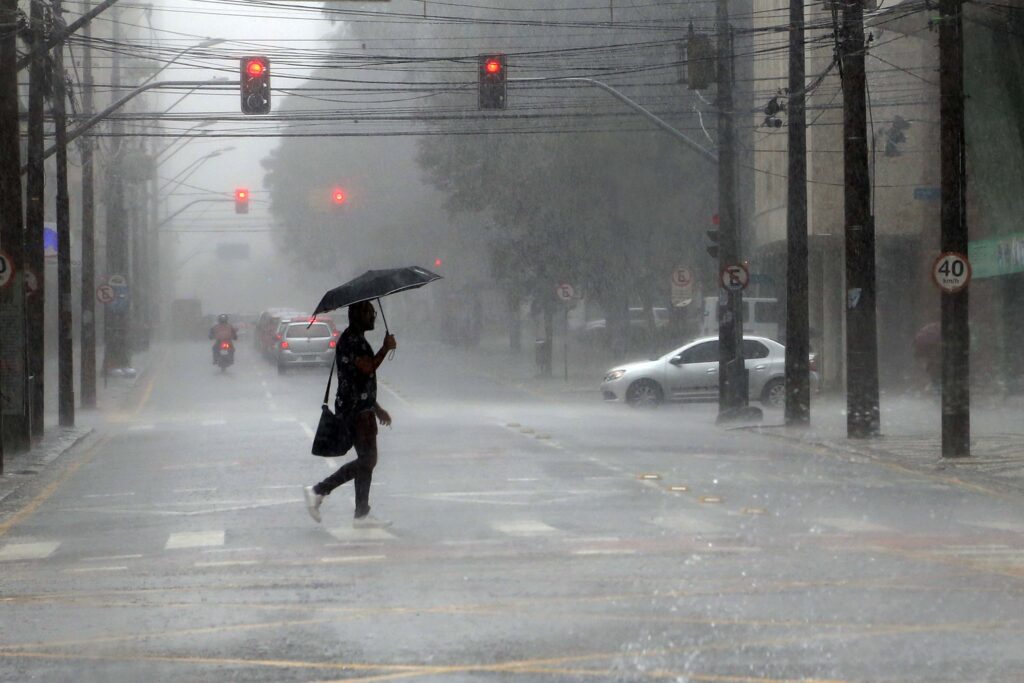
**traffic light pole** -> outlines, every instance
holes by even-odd
[[[96,285],[95,278],[95,197],[93,139],[85,136],[80,140],[81,170],[81,266],[80,325],[80,400],[82,408],[94,408],[96,404],[96,329],[94,289]],[[82,67],[82,99],[83,113],[91,115],[93,108],[93,81],[90,26],[86,25],[83,30]]]
[[[55,127],[55,134],[58,146],[56,208],[58,247],[58,421],[61,427],[75,426],[75,412],[73,352],[73,322],[71,289],[70,208],[68,189],[68,165],[66,135],[65,76],[63,62],[64,43],[60,42],[54,49],[52,61],[52,85],[53,89],[51,105]],[[62,17],[61,0],[52,0],[52,7],[55,23],[60,24]]]
[[[44,428],[44,371],[44,315],[47,290],[44,247],[45,197],[44,140],[44,113],[47,81],[45,52],[33,50],[30,62],[29,74],[26,153],[27,161],[25,166],[26,182],[25,235],[26,277],[31,272],[35,277],[35,292],[30,290],[26,298],[28,335],[27,339],[29,387],[29,416],[32,434],[41,438]],[[29,23],[33,46],[45,43],[44,18],[44,6],[42,2],[32,2]]]

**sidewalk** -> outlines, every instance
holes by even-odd
[[[6,453],[3,465],[3,474],[0,478],[0,502],[41,473],[51,464],[95,431],[105,420],[106,413],[117,409],[127,401],[136,386],[146,379],[155,355],[152,351],[135,354],[133,361],[137,370],[135,378],[109,377],[105,388],[103,378],[99,376],[97,385],[98,409],[84,410],[76,406],[74,427],[58,427],[57,397],[56,358],[47,358],[47,366],[44,426],[44,434],[30,451],[19,453]],[[80,396],[78,384],[77,357],[75,384],[76,398]]]
[[[837,452],[869,458],[892,465],[943,476],[961,482],[1017,494],[1024,493],[1024,402],[1021,398],[999,399],[988,396],[972,396],[971,433],[971,457],[952,459],[941,457],[941,404],[937,395],[883,395],[881,399],[881,436],[870,439],[849,439],[846,435],[846,405],[844,396],[812,397],[810,428],[786,428],[780,411],[766,412],[763,425],[745,428],[775,438],[781,438]]]

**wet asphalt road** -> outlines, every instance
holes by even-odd
[[[712,425],[713,406],[695,405],[639,413],[594,399],[560,403],[499,382],[439,345],[407,344],[382,370],[380,400],[395,416],[394,428],[382,430],[373,494],[374,514],[396,521],[389,530],[352,530],[352,485],[339,489],[325,504],[323,525],[314,524],[304,509],[300,489],[330,472],[327,461],[307,455],[326,371],[278,373],[243,343],[235,366],[222,375],[211,365],[205,343],[164,346],[129,404],[36,483],[0,503],[0,681],[334,681],[1024,681],[1024,509],[1021,499]]]

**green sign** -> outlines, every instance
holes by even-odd
[[[968,254],[972,269],[972,278],[987,278],[1024,272],[1024,233],[1008,235],[969,242],[969,250]]]

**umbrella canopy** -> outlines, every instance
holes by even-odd
[[[313,316],[322,313],[361,302],[380,298],[405,290],[417,288],[441,278],[441,276],[418,266],[378,270],[370,270],[348,282],[327,292],[316,307]]]

